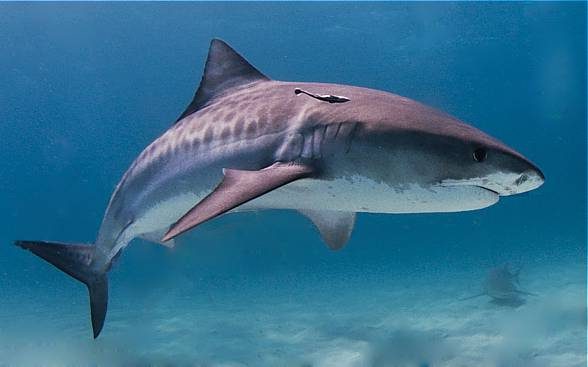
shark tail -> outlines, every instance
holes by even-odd
[[[15,245],[30,251],[64,272],[76,279],[82,282],[87,286],[90,300],[91,318],[94,338],[97,338],[103,327],[107,309],[108,297],[108,280],[106,274],[107,268],[104,270],[97,270],[91,266],[94,258],[95,249],[95,245],[55,243],[40,241],[15,241]]]

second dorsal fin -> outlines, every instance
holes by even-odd
[[[176,121],[176,122],[193,113],[205,105],[216,96],[228,89],[257,81],[264,81],[270,79],[254,67],[226,43],[219,39],[212,39],[201,82],[192,101]]]

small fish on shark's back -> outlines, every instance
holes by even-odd
[[[351,238],[357,212],[398,213],[451,212],[480,209],[498,203],[498,198],[537,189],[545,178],[537,167],[518,152],[475,128],[445,113],[398,95],[371,89],[337,84],[276,81],[264,75],[223,41],[214,39],[211,43],[201,83],[189,105],[170,128],[146,148],[131,165],[112,194],[95,242],[91,245],[33,241],[15,241],[17,245],[32,252],[88,286],[94,338],[101,333],[106,315],[108,296],[107,272],[124,247],[135,238],[143,238],[171,247],[175,238],[206,221],[230,212],[270,209],[295,209],[314,224],[325,243],[333,250],[341,249]]]

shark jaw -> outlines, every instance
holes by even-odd
[[[441,181],[440,185],[446,187],[453,187],[474,186],[479,187],[492,192],[500,196],[508,196],[528,192],[540,187],[544,182],[544,177],[537,171],[528,170],[521,174],[517,174],[509,172],[496,172],[483,177],[479,177],[462,180],[446,179]]]

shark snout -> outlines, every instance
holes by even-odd
[[[502,196],[508,196],[523,193],[537,189],[544,183],[545,179],[543,172],[532,162],[516,151],[505,148],[502,152],[497,152],[495,161],[493,162],[494,172],[491,171],[485,178],[480,186],[493,191]]]
[[[508,196],[523,193],[537,189],[543,184],[545,179],[543,173],[538,168],[534,167],[529,168],[520,173],[499,173],[491,175],[479,185],[479,186],[495,192],[496,193],[501,196]]]
[[[518,176],[514,181],[512,187],[512,194],[522,193],[530,191],[536,189],[541,186],[544,182],[545,178],[542,172],[537,168],[533,168],[525,171]]]
[[[510,195],[524,193],[539,188],[544,183],[545,179],[544,175],[540,169],[533,163],[521,155],[521,156],[514,158],[518,158],[518,172],[515,171],[516,176],[510,185],[508,185],[506,192],[500,194],[505,196]]]

